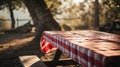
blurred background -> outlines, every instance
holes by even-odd
[[[120,18],[120,4],[119,0],[45,0],[45,1],[50,9],[55,19],[60,25],[63,31],[64,30],[70,30],[87,29],[92,29],[95,25],[98,26],[102,27],[103,26],[106,24],[108,24],[112,22],[117,18]],[[16,28],[22,25],[23,25],[28,22],[31,21],[31,24],[33,24],[32,20],[28,11],[24,4],[21,2],[14,2],[12,7],[11,5],[11,8],[13,8],[11,12],[8,5],[1,5],[0,10],[0,29],[1,31],[10,29],[12,24],[11,22],[13,21],[12,18],[14,18],[14,25],[15,23],[14,27]],[[93,22],[96,21],[97,23]],[[10,15],[13,14],[13,16]]]

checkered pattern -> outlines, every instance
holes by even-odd
[[[63,36],[63,33],[58,32],[54,33],[54,32],[45,31],[42,36],[41,38],[41,42],[42,50],[46,53],[47,53],[51,50],[49,49],[55,49],[55,47],[56,47],[62,51],[64,53],[68,55],[75,61],[82,65],[82,67],[104,67],[105,63],[105,61],[106,57],[93,51],[94,50],[90,50],[86,48],[84,48],[76,44],[74,44],[70,38],[66,39],[65,40],[65,36]],[[43,45],[47,45],[47,48],[44,47],[43,49]],[[76,34],[76,41],[78,37]],[[75,37],[71,37],[74,39],[75,39]],[[69,37],[68,34],[67,37]],[[65,34],[67,34],[66,32]],[[51,44],[53,45],[50,45]]]

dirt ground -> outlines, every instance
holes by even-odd
[[[21,33],[6,33],[6,34],[2,32],[0,32],[0,67],[21,67],[19,62],[16,61],[20,60],[18,58],[18,56],[26,55],[30,55],[34,54],[32,55],[37,54],[35,55],[40,54],[41,54],[40,50],[39,45],[38,43],[34,43],[32,42],[33,38],[34,38],[33,33],[29,33],[25,34]]]
[[[35,34],[31,33],[24,34],[20,33],[6,33],[6,34],[1,32],[0,35],[0,67],[22,67],[21,62],[19,62],[19,58],[18,58],[19,56],[32,55],[38,55],[42,58],[39,58],[43,61],[47,60],[51,60],[51,57],[52,59],[55,53],[55,51],[54,51],[43,56],[42,50],[41,52],[40,49],[39,43],[35,42],[33,42],[34,37],[33,35]],[[69,57],[63,54],[61,57],[62,58],[64,58]],[[73,66],[65,66],[68,67],[75,67]]]

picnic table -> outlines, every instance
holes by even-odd
[[[56,53],[57,53],[55,57],[54,56],[54,60],[58,60],[61,53],[65,53],[66,54],[71,58],[72,58],[72,60],[80,64],[81,64],[82,67],[114,67],[112,66],[116,67],[120,67],[120,37],[119,35],[107,33],[98,31],[90,30],[80,30],[76,31],[44,31],[41,38],[41,48],[43,51],[43,52],[47,53],[51,51],[51,50],[58,49]]]

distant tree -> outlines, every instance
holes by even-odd
[[[106,17],[111,18],[109,19],[113,18],[113,20],[116,18],[120,18],[120,0],[104,0],[103,2],[106,6],[108,10],[106,12]]]
[[[46,3],[52,14],[52,15],[56,16],[54,15],[61,14],[61,11],[58,9],[61,4],[61,1],[59,0],[44,0]]]
[[[10,12],[11,20],[11,28],[15,28],[15,20],[13,10],[12,5],[12,1],[11,0],[7,0],[7,4]]]
[[[94,28],[99,27],[99,0],[95,0],[94,6],[95,4],[95,8],[94,11],[95,9],[94,13],[95,11],[94,16],[94,27],[96,27]]]
[[[22,6],[22,2],[19,0],[0,0],[0,9],[8,8],[9,12],[10,10],[11,23],[11,28],[15,28],[15,20],[13,10],[16,9],[20,8]]]

